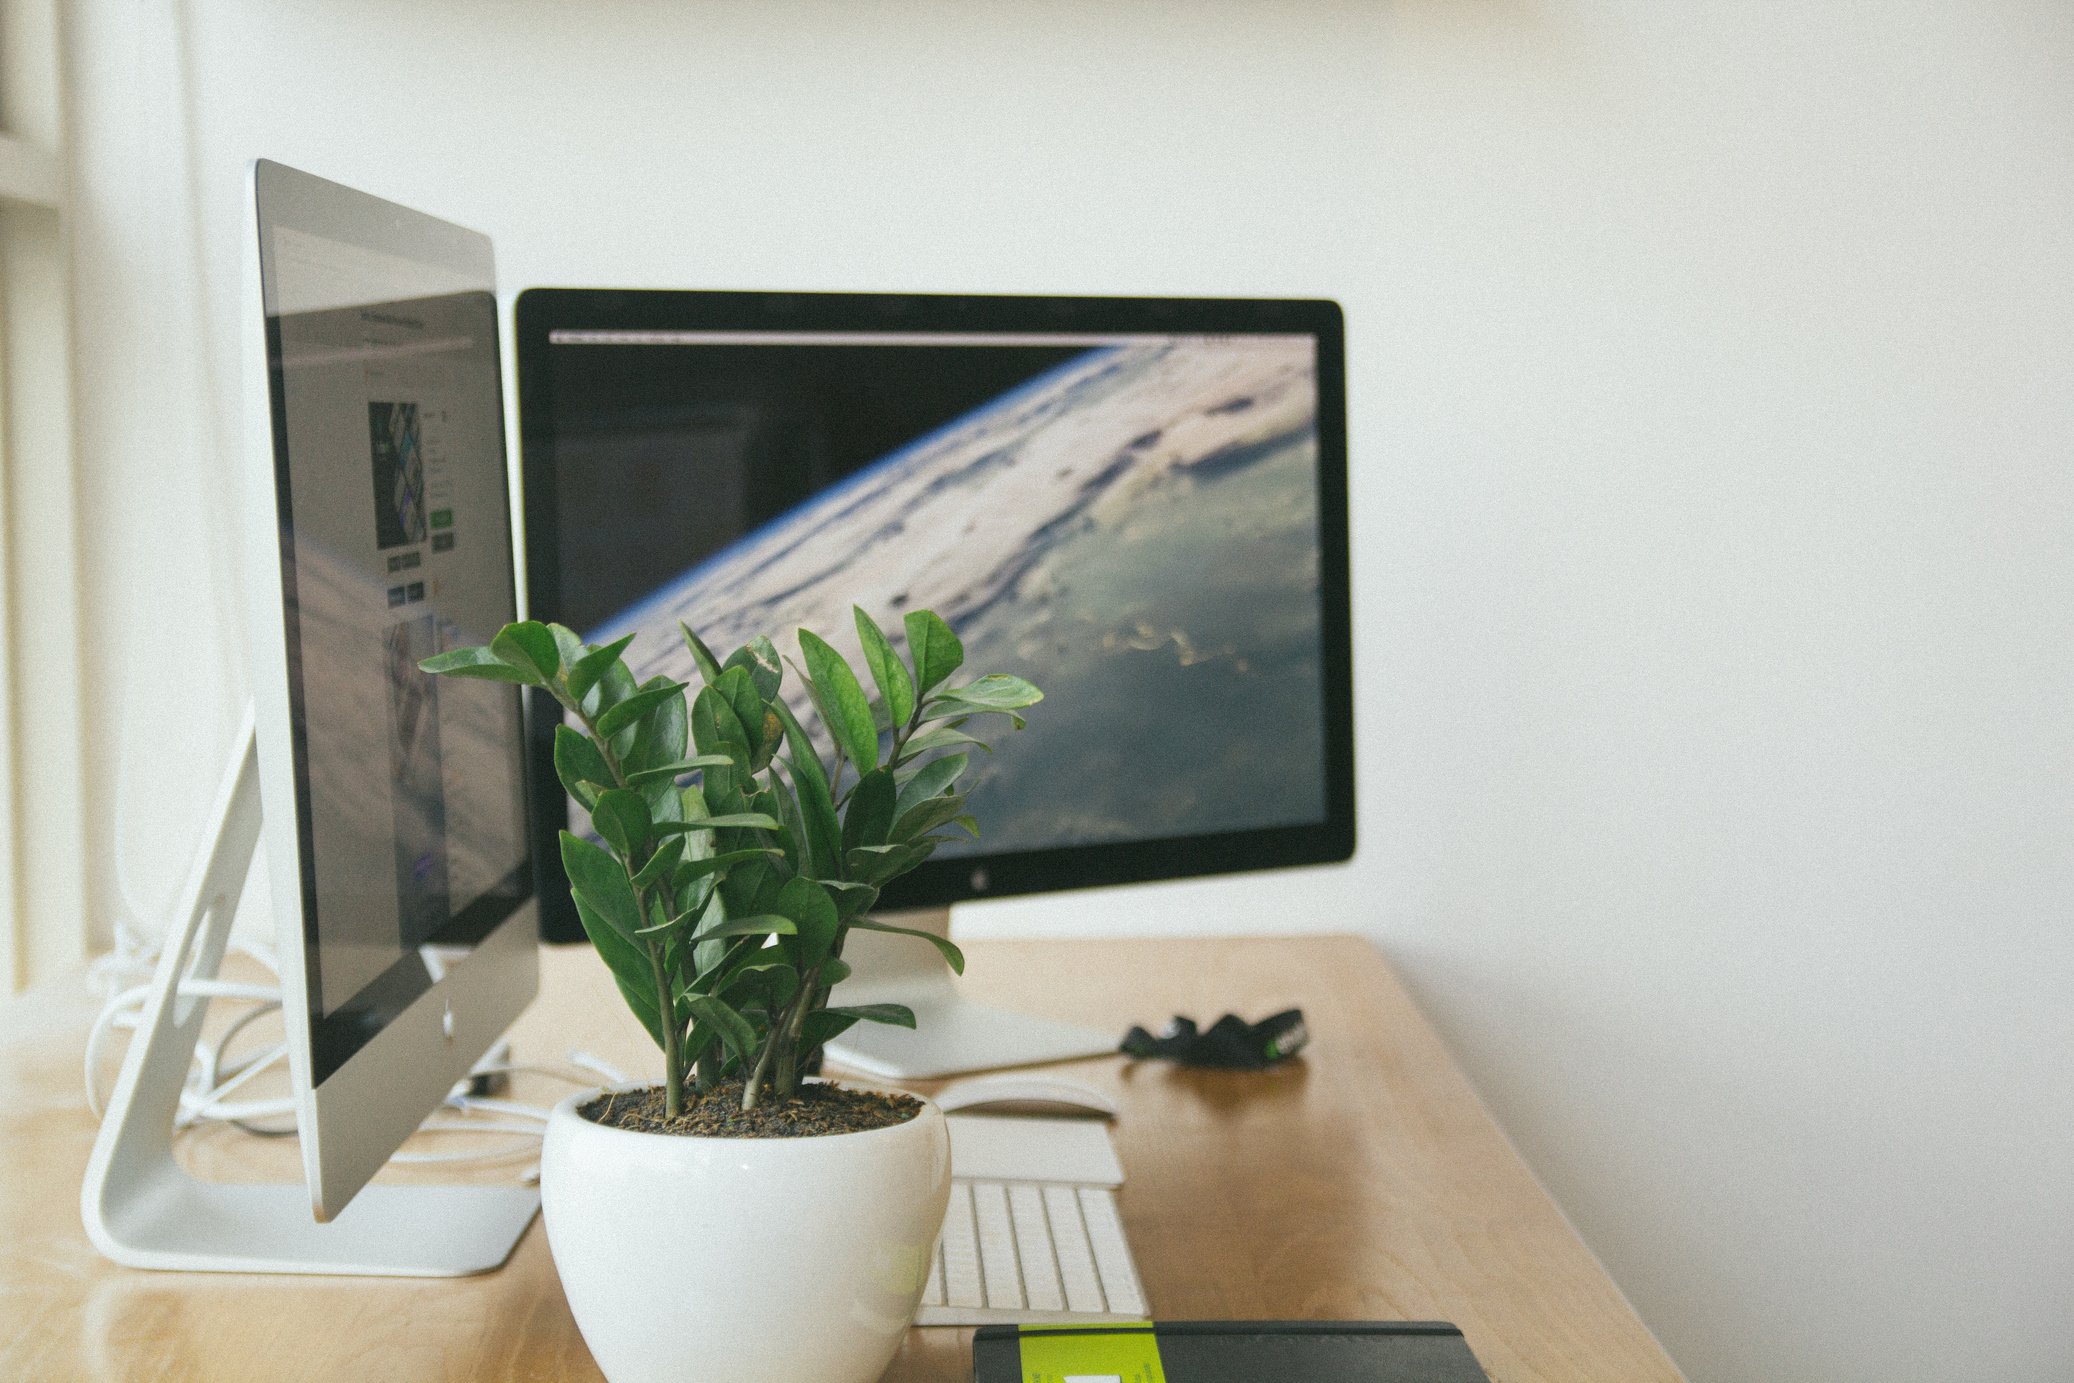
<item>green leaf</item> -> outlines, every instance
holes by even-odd
[[[631,862],[645,845],[651,832],[652,820],[647,804],[639,792],[629,789],[611,789],[600,795],[591,811],[593,823],[621,860]]]
[[[895,727],[904,726],[915,708],[915,690],[910,673],[880,628],[861,606],[853,606],[854,618],[866,660],[881,694],[890,724]]]
[[[625,1001],[659,1047],[664,1046],[664,1035],[659,1021],[651,963],[644,950],[621,933],[582,893],[574,893],[575,905],[584,928],[615,980]]]
[[[885,844],[894,821],[895,791],[891,770],[880,768],[865,774],[853,788],[844,812],[841,841],[845,851],[861,846]]]
[[[846,852],[846,862],[852,875],[864,882],[881,886],[914,868],[933,852],[933,846],[925,842],[908,842],[881,846],[857,847]]]
[[[554,634],[546,625],[532,620],[507,625],[491,640],[490,651],[510,665],[530,673],[538,685],[551,685],[561,671],[561,657]]]
[[[681,790],[677,795],[679,799],[679,810],[666,819],[674,821],[694,822],[707,818],[709,813],[700,788],[692,787]],[[695,833],[686,836],[686,858],[695,860],[714,854],[715,843],[711,834]]]
[[[738,918],[724,918],[707,925],[702,925],[694,936],[700,942],[733,937],[755,935],[796,935],[800,929],[792,917],[776,914],[759,914]]]
[[[1026,723],[1024,717],[1018,712],[1010,710],[993,710],[962,703],[946,695],[939,695],[928,702],[918,714],[918,722],[922,723],[954,716],[958,724],[977,714],[999,714],[1007,716],[1017,730],[1023,729]]]
[[[767,703],[777,697],[782,682],[783,666],[777,651],[768,638],[758,634],[730,655],[722,670],[741,666],[749,675],[760,701]]]
[[[959,745],[974,746],[991,754],[992,748],[985,741],[963,732],[958,728],[964,721],[955,719],[949,724],[936,727],[918,734],[906,742],[897,764],[904,766],[932,751]]]
[[[685,859],[675,866],[672,873],[672,887],[680,889],[697,879],[755,860],[781,854],[782,852],[766,848],[750,848],[713,854],[702,858]]]
[[[759,697],[749,671],[744,666],[736,665],[724,669],[719,679],[711,685],[711,690],[724,697],[742,731],[745,744],[753,755],[760,747],[762,726],[766,709],[764,699]]]
[[[946,689],[936,694],[934,702],[946,702],[980,711],[1004,711],[1024,708],[1043,700],[1043,692],[1025,679],[1008,674],[989,674],[961,687]]]
[[[807,732],[783,701],[771,703],[783,722],[790,758],[787,764],[807,831],[805,844],[813,875],[832,876],[842,872],[840,829],[828,781]]]
[[[648,768],[629,775],[629,786],[638,787],[665,781],[673,782],[679,776],[697,770],[712,767],[731,767],[735,762],[730,756],[722,754],[701,755],[652,768]]]
[[[720,666],[707,646],[681,619],[678,627],[706,686],[713,684],[720,675]]]
[[[801,1035],[801,1050],[809,1052],[835,1039],[859,1021],[856,1015],[833,1012],[825,1008],[808,1014],[802,1026]]]
[[[958,793],[926,799],[901,815],[888,836],[893,843],[907,842],[955,819],[964,813],[965,798]]]
[[[697,789],[702,795],[706,812],[713,815],[733,815],[751,810],[743,785],[747,780],[737,767],[715,767],[705,771]]]
[[[728,916],[726,904],[717,889],[711,888],[710,881],[704,884],[694,883],[692,893],[704,892],[704,901],[695,909],[699,920],[693,934],[700,928],[716,925]],[[693,942],[691,947],[692,957],[696,972],[702,975],[720,963],[730,950],[727,939]],[[710,985],[700,985],[701,988],[710,990]]]
[[[637,939],[671,936],[690,919],[689,911],[670,915],[658,899],[654,911],[654,920],[648,925],[641,928],[634,934]]]
[[[685,757],[687,745],[687,711],[684,697],[679,694],[666,697],[637,723],[635,739],[623,762],[623,767],[630,774],[679,761]],[[668,685],[667,678],[651,679],[651,686]]]
[[[795,967],[779,948],[767,947],[733,948],[726,953],[729,958],[726,964],[713,967],[700,976],[697,986],[700,992],[719,993],[736,977],[754,972],[780,970],[793,971]]]
[[[538,679],[526,670],[508,665],[488,648],[479,646],[453,650],[420,660],[418,667],[426,673],[537,686],[541,684]]]
[[[869,703],[853,671],[839,653],[810,630],[798,630],[798,639],[813,689],[820,694],[819,704],[831,733],[863,775],[878,765],[878,734]]]
[[[587,651],[569,667],[565,680],[571,698],[580,703],[631,643],[636,635],[628,634],[613,642]]]
[[[747,773],[752,753],[746,730],[718,683],[700,690],[692,704],[691,730],[694,742],[701,754],[730,755],[739,772]]]
[[[827,1007],[823,1011],[837,1016],[910,1028],[915,1028],[915,1017],[913,1011],[905,1005],[894,1003],[874,1003],[861,1005]]]
[[[631,935],[642,923],[632,886],[624,868],[603,848],[564,830],[559,835],[563,865],[573,891],[584,895],[606,920],[626,935]]]
[[[762,813],[750,812],[705,817],[691,821],[655,823],[651,829],[660,834],[728,829],[778,830],[782,824],[772,817]]]
[[[637,890],[648,888],[669,873],[680,863],[684,847],[684,838],[680,836],[666,838],[635,875],[632,881]]]
[[[969,755],[961,753],[940,758],[920,768],[901,789],[898,795],[895,808],[896,817],[905,813],[924,800],[940,795],[952,786],[968,766]]]
[[[910,650],[914,660],[917,695],[926,696],[963,664],[964,652],[962,644],[944,621],[931,610],[917,610],[907,614],[904,621]]]
[[[725,1048],[732,1054],[746,1061],[755,1053],[759,1044],[759,1035],[756,1028],[736,1010],[724,1001],[710,995],[693,994],[689,996],[690,1014],[695,1021],[717,1032]]]
[[[571,665],[582,657],[587,650],[582,640],[574,631],[559,623],[550,622],[546,626],[555,641],[560,662],[565,666]]]
[[[738,1005],[753,1001],[762,1005],[771,1013],[779,1012],[799,992],[800,976],[791,961],[780,957],[768,960],[756,959],[731,970],[713,992],[728,992]],[[759,957],[773,953],[760,951]]]
[[[765,706],[759,730],[761,741],[752,756],[750,768],[752,773],[759,774],[767,767],[785,740],[782,723],[775,710]]]
[[[797,789],[786,782],[782,774],[775,772],[770,776],[775,786],[770,794],[783,825],[779,840],[784,847],[786,861],[794,873],[811,873],[810,847],[805,820],[797,800]]]
[[[815,880],[829,892],[836,903],[839,917],[846,922],[868,909],[877,900],[880,890],[868,884],[822,878]]]
[[[912,937],[927,941],[936,947],[955,973],[962,975],[965,967],[965,961],[961,950],[946,938],[926,931],[890,924],[868,916],[861,916],[852,920],[851,926],[860,929]]]
[[[610,666],[585,701],[586,713],[594,716],[625,701],[639,690],[632,675],[622,661]],[[631,726],[621,732],[602,736],[610,745],[614,754],[623,759],[632,750],[638,727]]]
[[[671,697],[680,697],[685,684],[667,681],[657,685],[650,685],[621,700],[602,713],[597,720],[597,732],[608,739],[633,726],[644,716]]]
[[[840,927],[835,904],[826,890],[813,880],[803,877],[794,877],[780,889],[775,904],[777,912],[791,919],[797,926],[800,959],[803,966],[809,969],[830,955]]]
[[[594,785],[611,782],[610,769],[593,742],[572,726],[565,723],[555,726],[553,760],[559,778],[565,790],[589,811],[595,804],[596,792],[591,790]]]

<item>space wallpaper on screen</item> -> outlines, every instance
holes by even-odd
[[[596,414],[565,414],[559,444],[560,491],[564,611],[592,643],[637,633],[628,657],[636,675],[697,680],[676,624],[685,621],[721,654],[764,632],[797,659],[792,630],[818,631],[862,667],[850,607],[860,603],[895,637],[904,611],[933,608],[952,625],[967,649],[963,677],[996,670],[1027,676],[1047,693],[1021,733],[995,720],[993,755],[976,753],[969,782],[985,839],[944,853],[1013,851],[1298,825],[1324,820],[1316,355],[1308,335],[1151,338],[1044,351],[971,345],[908,352],[790,345],[711,352],[702,347],[568,347],[559,352],[557,397],[598,398]]]

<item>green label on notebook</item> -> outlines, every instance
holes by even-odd
[[[1023,1383],[1166,1383],[1157,1342],[1148,1321],[1065,1326],[1025,1325],[1018,1330]]]

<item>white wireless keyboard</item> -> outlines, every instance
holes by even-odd
[[[945,1224],[915,1324],[924,1326],[1146,1319],[1148,1309],[1117,1211],[1115,1192],[1107,1186],[961,1179],[954,1179]]]

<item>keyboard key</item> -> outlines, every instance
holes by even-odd
[[[943,1268],[947,1303],[954,1307],[978,1308],[985,1306],[978,1245],[976,1237],[971,1187],[968,1183],[954,1182],[943,1233]]]
[[[1053,1256],[1052,1237],[1047,1225],[1043,1196],[1037,1186],[1016,1184],[1008,1188],[1023,1289],[1030,1309],[1055,1311],[1065,1309],[1057,1264]]]
[[[1017,1257],[1012,1218],[1009,1211],[1006,1186],[1002,1183],[976,1182],[972,1186],[980,1256],[987,1306],[992,1309],[1018,1309],[1025,1306]]]
[[[940,1306],[945,1304],[945,1288],[942,1244],[940,1239],[932,1252],[930,1273],[921,1304],[925,1305]]]
[[[1107,1309],[1094,1259],[1074,1189],[1069,1186],[1047,1186],[1042,1193],[1068,1309],[1077,1312],[1101,1312]]]
[[[1133,1268],[1112,1192],[1104,1188],[1082,1187],[1078,1190],[1080,1206],[1110,1312],[1136,1317],[1147,1315],[1147,1308]]]

